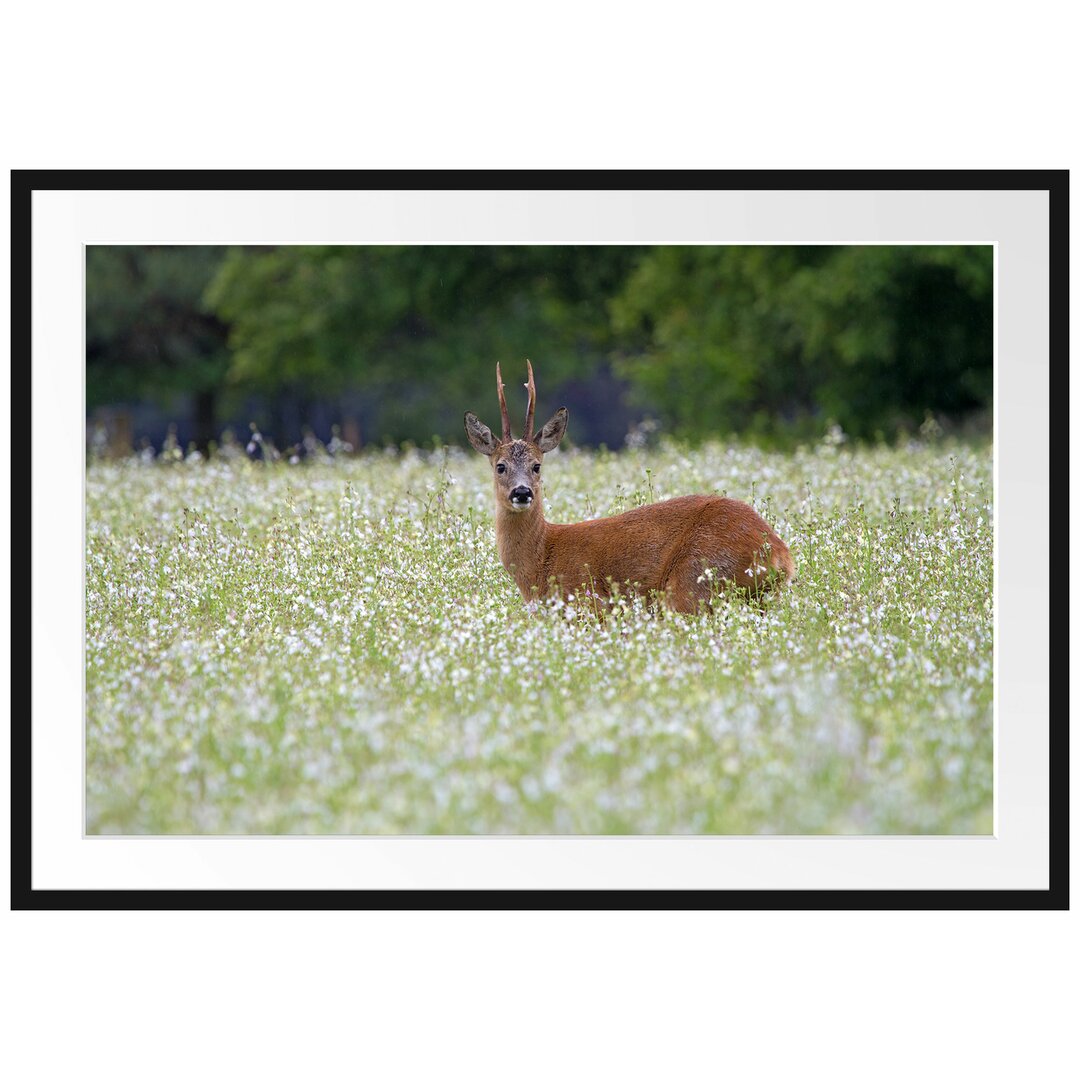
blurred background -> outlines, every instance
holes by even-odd
[[[613,448],[666,433],[689,441],[736,435],[777,446],[820,437],[836,425],[855,439],[890,440],[918,430],[988,434],[992,401],[993,252],[990,246],[566,246],[250,247],[90,246],[86,253],[86,390],[88,446],[93,454],[250,448],[254,424],[266,445],[297,458],[310,448],[464,441],[461,416],[467,408],[497,427],[494,363],[500,360],[516,433],[524,410],[525,356],[535,364],[540,422],[560,404],[571,409],[570,441]]]

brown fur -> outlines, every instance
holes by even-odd
[[[571,524],[548,523],[544,517],[540,469],[544,454],[558,444],[565,431],[568,413],[561,408],[535,437],[514,441],[504,420],[504,438],[498,439],[472,414],[466,414],[466,428],[471,444],[491,459],[496,498],[496,537],[500,558],[527,601],[556,591],[563,595],[586,593],[605,601],[615,588],[662,595],[673,610],[690,613],[709,603],[715,586],[744,589],[754,595],[794,578],[794,563],[787,547],[765,520],[745,502],[714,496],[690,495],[648,505],[608,518]],[[516,490],[520,501],[527,487],[531,498],[523,507],[510,497]]]

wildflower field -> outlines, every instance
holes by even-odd
[[[545,467],[545,512],[551,522],[582,520],[673,495],[716,492],[749,501],[772,523],[795,557],[799,580],[761,609],[739,600],[720,602],[709,616],[680,616],[625,602],[602,621],[559,601],[529,611],[496,557],[490,465],[465,450],[381,452],[291,466],[234,459],[91,462],[86,475],[86,826],[89,833],[984,833],[992,831],[993,696],[991,447],[933,442],[854,450],[832,441],[787,454],[721,444],[552,453]]]

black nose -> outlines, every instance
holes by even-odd
[[[529,503],[533,498],[531,489],[525,486],[519,486],[512,490],[510,494],[511,503]]]

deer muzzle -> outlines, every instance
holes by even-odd
[[[511,491],[509,496],[511,505],[516,508],[520,509],[524,509],[531,505],[533,498],[532,490],[526,486],[518,486]]]

